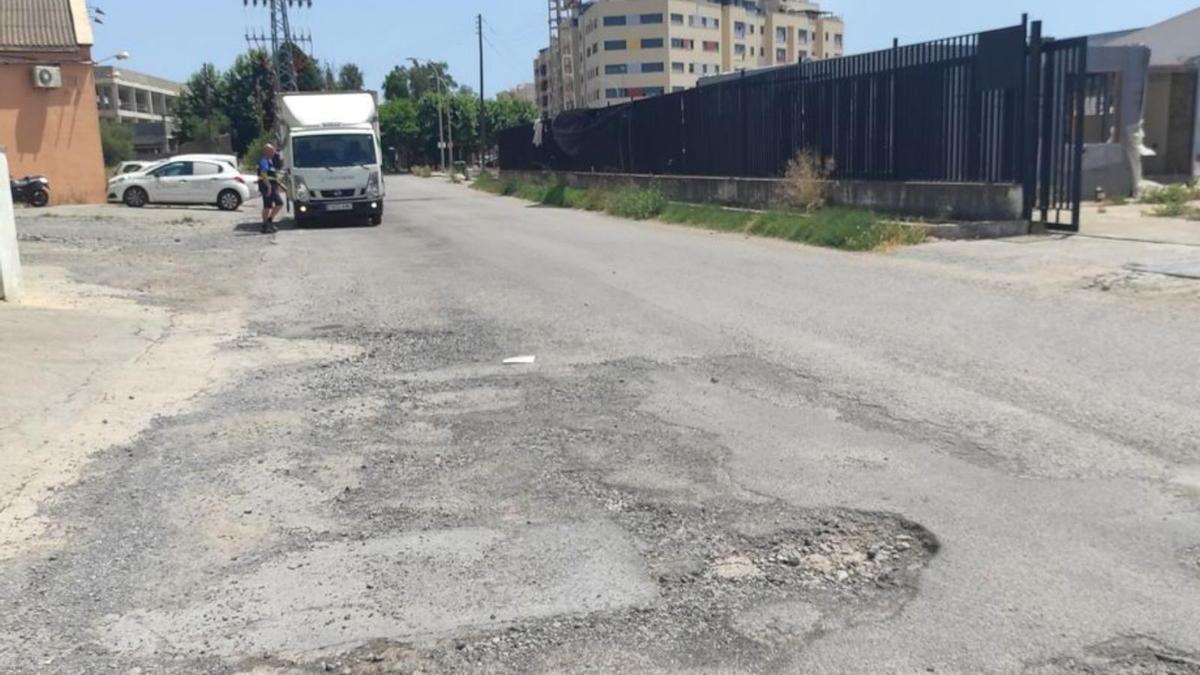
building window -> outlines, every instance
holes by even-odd
[[[809,42],[808,37],[808,31],[805,29],[800,29],[798,32],[798,40],[800,44],[806,44]]]
[[[715,41],[703,41],[703,50],[707,52],[718,52],[720,48],[719,42]]]
[[[641,64],[641,73],[659,73],[664,72],[665,68],[663,62],[647,62]]]
[[[684,91],[684,87],[680,86],[673,86],[672,89],[672,93],[676,93]]]
[[[834,44],[839,47],[843,46],[843,34],[834,34]]]
[[[802,62],[808,59],[809,55],[808,51],[802,50],[798,50],[798,61]]]
[[[696,70],[696,65],[694,62],[689,64],[689,73],[691,74],[695,74]]]
[[[643,38],[641,41],[641,48],[645,49],[662,48],[664,45],[664,40],[661,38]]]
[[[605,93],[607,98],[625,98],[625,89],[612,88],[608,88]]]
[[[678,73],[682,73],[686,71],[686,64],[682,62],[672,62],[672,71]]]
[[[624,40],[609,40],[604,42],[604,47],[606,51],[624,50],[627,49],[627,42]]]
[[[776,63],[783,63],[787,61],[787,56],[786,49],[782,48],[778,48],[776,51]]]
[[[659,24],[663,23],[663,14],[659,13],[655,13],[651,14],[642,14],[639,18],[641,24]]]
[[[603,22],[604,26],[623,26],[627,25],[627,18],[622,14],[621,16],[610,16],[604,17]]]
[[[787,38],[787,29],[783,27],[777,27],[776,30],[776,40],[782,42],[786,42]]]
[[[734,36],[740,39],[744,39],[746,34],[746,30],[747,26],[744,22],[735,22],[734,27]]]
[[[672,13],[670,19],[671,17],[671,23],[675,25],[684,25],[684,15],[680,14]]]
[[[614,75],[627,74],[628,68],[627,64],[610,64],[605,66],[605,74],[610,75]]]
[[[642,89],[641,94],[643,96],[649,97],[650,96],[662,96],[665,92],[665,87],[647,87]]]
[[[676,38],[671,38],[671,44],[672,48],[681,49],[686,49],[690,50],[694,49],[694,40],[690,39]]]
[[[749,25],[749,33],[754,36],[756,28],[754,24],[750,24],[752,25]]]
[[[734,54],[741,57],[746,57],[746,45],[739,43],[734,45]]]

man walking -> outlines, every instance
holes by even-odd
[[[263,200],[262,229],[263,234],[270,234],[278,231],[274,221],[284,206],[279,183],[279,169],[275,161],[276,151],[274,145],[268,144],[262,148],[262,154],[258,163],[258,170],[259,190]]]

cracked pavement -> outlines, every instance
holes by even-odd
[[[31,308],[0,308],[18,345],[38,345],[30,370],[9,373],[0,394],[13,403],[0,435],[24,476],[0,514],[0,671],[25,673],[794,672],[1200,673],[1200,387],[1200,285],[1140,274],[1135,283],[1112,283],[1127,264],[1187,259],[1190,248],[1048,236],[998,242],[940,242],[883,254],[851,254],[540,207],[433,180],[391,178],[386,224],[379,228],[285,229],[271,238],[253,235],[253,213],[69,208],[20,218],[24,256],[44,293]],[[43,343],[38,320],[86,335],[88,374],[80,375],[76,343]],[[74,392],[71,406],[37,402],[52,380]],[[22,402],[16,378],[52,378]],[[500,365],[517,354],[537,354],[534,365]]]

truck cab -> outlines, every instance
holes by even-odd
[[[287,179],[297,224],[347,217],[366,219],[374,226],[382,223],[385,195],[382,168],[382,159],[374,95],[368,92],[285,94],[281,96],[279,108],[284,141],[282,147],[289,172]]]

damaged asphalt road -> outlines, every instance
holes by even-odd
[[[251,236],[236,217],[203,213],[192,221],[23,219],[27,259],[186,316],[228,312],[214,360],[223,376],[193,393],[186,409],[157,417],[128,443],[95,449],[76,480],[46,492],[37,509],[54,541],[0,559],[0,671],[53,673],[564,672],[991,672],[1200,673],[1200,518],[1200,457],[1196,297],[1179,288],[1102,295],[1053,269],[1021,283],[990,269],[1010,253],[999,244],[936,244],[887,255],[852,255],[539,208],[432,181],[394,180],[384,227],[283,231],[272,239]],[[1044,241],[1079,256],[1100,243]],[[534,365],[501,365],[518,354],[537,354]]]

